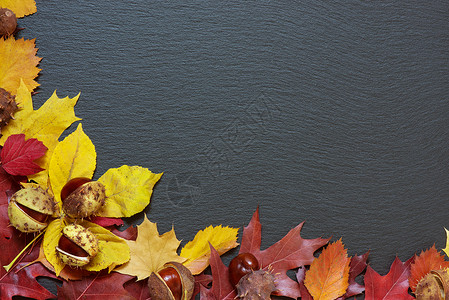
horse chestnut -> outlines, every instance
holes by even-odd
[[[228,272],[229,270],[229,275],[230,281],[233,286],[236,286],[242,277],[254,271],[259,269],[259,263],[257,259],[253,254],[249,253],[241,253],[234,258],[230,261]]]
[[[88,178],[78,177],[79,178],[74,178],[67,182],[61,191],[62,209],[70,218],[86,218],[96,213],[105,202],[105,189],[104,185],[96,181],[92,181]]]
[[[63,227],[63,235],[60,237],[56,251],[62,262],[72,267],[81,267],[89,263],[92,258],[98,253],[99,249],[97,237],[89,230],[80,225],[75,224],[71,224]]]
[[[12,196],[8,205],[8,214],[11,225],[20,231],[25,232],[36,232],[45,228],[48,224],[47,219],[53,215],[56,211],[56,204],[51,196],[43,189],[37,186],[38,187],[30,187],[19,190]]]
[[[192,297],[194,286],[194,278],[190,271],[183,265],[177,262],[170,262],[165,264],[162,270],[157,273],[152,273],[149,278],[148,283],[150,291],[151,300],[190,300]]]
[[[16,31],[17,24],[17,20],[16,16],[12,10],[5,8],[0,8],[0,36],[8,36],[12,34]]]

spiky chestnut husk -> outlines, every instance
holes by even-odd
[[[46,220],[56,212],[56,204],[52,196],[49,195],[46,191],[39,187],[28,187],[18,191],[12,196],[8,205],[8,214],[11,225],[20,231],[25,232],[36,232],[44,229],[48,224]]]
[[[10,120],[13,119],[13,115],[14,113],[18,108],[18,107],[15,101],[15,96],[11,95],[9,92],[2,88],[0,88],[0,129],[7,125]]]
[[[421,279],[416,287],[415,294],[417,300],[446,300],[449,296],[449,269],[441,269],[443,270],[432,271],[425,276]]]
[[[236,287],[237,289],[238,297],[243,300],[263,300],[270,299],[270,294],[276,290],[275,283],[275,278],[271,272],[266,270],[261,269],[252,272],[242,277]]]
[[[61,196],[63,204],[63,210],[70,218],[85,218],[94,215],[104,204],[106,198],[104,185],[97,181],[88,181],[84,178],[75,178],[71,180],[64,186],[63,191],[66,190],[67,185],[68,186],[81,184],[77,188],[66,196],[62,191]]]
[[[81,267],[86,265],[90,262],[92,258],[96,256],[99,251],[98,238],[89,230],[78,224],[71,224],[64,227],[62,233],[63,234],[59,241],[56,251],[59,257],[63,263],[72,267]]]
[[[157,273],[152,273],[149,278],[148,283],[150,294],[152,300],[189,300],[192,298],[195,280],[190,270],[180,263],[176,262],[169,262],[164,265],[162,270]]]
[[[12,34],[16,31],[17,23],[17,19],[15,13],[10,10],[6,8],[0,8],[0,36],[8,36]]]

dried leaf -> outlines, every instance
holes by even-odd
[[[162,174],[155,174],[145,168],[138,166],[129,166],[125,165],[118,168],[110,169],[97,180],[106,186],[106,202],[97,214],[98,216],[115,218],[128,217],[140,212],[149,204],[153,188],[157,181],[161,178]]]
[[[348,287],[349,269],[350,260],[347,255],[347,252],[341,240],[337,241],[328,245],[322,252],[319,257],[312,262],[309,271],[306,272],[304,284],[314,299],[327,300],[332,300],[344,295]]]
[[[300,224],[291,230],[279,241],[267,249],[260,251],[261,239],[261,225],[259,221],[259,210],[257,209],[252,218],[248,226],[244,228],[243,232],[241,245],[239,253],[243,253],[248,252],[253,254],[258,260],[262,268],[272,267],[272,273],[275,274],[277,290],[274,295],[296,298],[300,297],[300,292],[298,283],[287,276],[287,271],[305,265],[310,265],[315,258],[313,255],[315,251],[325,245],[330,240],[321,238],[311,239],[303,239],[300,234],[304,222]]]
[[[338,298],[338,300],[342,300],[363,293],[365,287],[359,284],[355,281],[356,277],[360,275],[364,271],[367,266],[366,262],[369,255],[369,251],[363,255],[355,256],[351,258],[349,273],[349,284],[348,288],[346,292],[342,297]]]
[[[0,153],[2,165],[5,171],[12,175],[21,175],[25,176],[35,174],[43,169],[33,161],[43,156],[47,149],[43,144],[43,143],[33,138],[25,141],[25,134],[16,134],[8,137]]]
[[[32,92],[39,84],[34,80],[37,76],[41,69],[36,68],[42,58],[36,57],[37,49],[35,46],[35,39],[31,40],[19,39],[17,40],[12,36],[6,39],[0,39],[0,86],[9,92],[13,95],[17,95],[17,90],[20,85],[21,79],[23,80],[29,92]]]
[[[402,263],[397,256],[392,265],[388,274],[384,276],[380,275],[369,266],[367,268],[364,281],[365,281],[365,300],[405,300],[414,299],[408,292],[409,286],[408,279],[410,272],[410,265],[412,260]]]
[[[56,202],[61,203],[60,198],[60,193],[64,185],[71,179],[77,177],[83,177],[92,178],[96,165],[96,156],[95,147],[89,138],[84,132],[80,123],[75,131],[58,144],[55,149],[49,165],[49,175],[52,189]]]
[[[137,280],[141,280],[150,276],[152,272],[158,272],[166,262],[174,261],[182,263],[184,259],[177,255],[177,248],[179,247],[180,241],[176,239],[174,229],[161,235],[158,233],[156,224],[149,221],[145,216],[143,223],[138,226],[138,233],[136,241],[127,241],[129,247],[131,252],[131,257],[129,262],[115,269],[115,271],[133,276],[137,276]]]
[[[36,8],[36,4],[34,0],[0,0],[0,7],[7,8],[8,8],[14,12],[17,18],[21,18],[27,15],[33,14],[37,11]]]
[[[411,265],[410,275],[409,282],[412,292],[415,292],[416,286],[421,279],[433,270],[438,270],[449,267],[449,261],[445,261],[444,256],[435,248],[435,244],[431,248],[425,251],[422,251],[420,255],[415,257],[414,261]]]
[[[48,149],[45,155],[36,162],[45,170],[29,177],[44,187],[48,187],[48,171],[51,157],[55,148],[59,142],[58,140],[63,131],[74,122],[81,119],[75,117],[74,108],[79,96],[72,98],[67,97],[62,99],[57,97],[56,92],[37,110],[33,110],[31,95],[22,80],[16,96],[16,100],[20,108],[14,115],[15,119],[10,122],[2,131],[3,136],[0,139],[0,144],[3,145],[8,137],[13,134],[25,134],[26,139],[35,138],[42,142]]]
[[[187,259],[184,264],[192,273],[194,275],[200,274],[209,265],[210,251],[209,242],[216,250],[220,256],[229,250],[238,246],[237,240],[238,228],[225,227],[220,226],[210,226],[198,232],[192,241],[188,242],[181,250],[180,256]]]

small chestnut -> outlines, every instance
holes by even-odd
[[[71,224],[64,227],[56,249],[57,254],[63,263],[72,267],[81,267],[89,263],[92,258],[95,257],[99,250],[98,241],[97,237],[89,230],[80,225],[75,224]]]
[[[47,219],[53,215],[56,211],[56,204],[51,196],[44,190],[38,186],[36,187],[27,187],[16,192],[11,198],[8,205],[8,214],[11,225],[20,231],[25,232],[36,232],[45,228],[48,224]]]
[[[79,177],[69,180],[61,190],[61,197],[63,210],[70,218],[85,218],[95,214],[105,202],[105,189],[104,185],[97,181],[92,181],[87,178]]]
[[[0,7],[0,36],[8,36],[12,34],[16,31],[17,23],[17,19],[15,13],[9,9]]]
[[[230,281],[233,286],[236,286],[242,277],[254,271],[259,269],[259,263],[257,259],[253,254],[249,253],[241,253],[233,258],[230,263],[228,268],[229,276]]]
[[[163,269],[156,273],[152,273],[149,278],[148,283],[150,291],[151,300],[190,300],[192,296],[194,287],[194,278],[190,270],[180,263],[176,262],[169,262],[164,265]]]

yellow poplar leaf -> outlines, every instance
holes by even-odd
[[[442,249],[448,257],[449,255],[449,230],[448,230],[445,228],[444,227],[446,234],[446,247],[443,249]]]
[[[96,156],[95,147],[88,136],[83,132],[81,122],[77,129],[56,146],[50,162],[49,171],[49,176],[52,190],[56,201],[60,204],[60,193],[64,185],[71,179],[77,177],[83,177],[92,178],[96,165]]]
[[[195,275],[200,274],[204,269],[208,267],[210,255],[211,255],[209,243],[215,248],[220,255],[237,246],[238,246],[237,240],[238,228],[224,227],[220,225],[215,227],[210,226],[198,232],[193,240],[187,243],[181,250],[180,256],[187,259],[183,264]]]
[[[96,215],[103,217],[111,217],[116,218],[129,217],[144,210],[146,206],[150,203],[150,198],[152,193],[153,187],[163,174],[155,174],[145,168],[138,166],[129,166],[125,165],[118,168],[109,169],[105,174],[100,177],[98,181],[104,184],[106,189],[106,198],[105,203]]]
[[[35,138],[42,142],[48,149],[46,153],[43,157],[36,161],[44,170],[36,174],[28,177],[38,183],[42,186],[47,187],[49,163],[54,150],[58,143],[58,140],[63,131],[74,122],[81,119],[75,116],[74,107],[80,95],[73,98],[58,98],[55,92],[38,110],[33,110],[31,94],[28,90],[23,81],[21,83],[17,91],[16,100],[20,109],[14,115],[15,120],[11,120],[7,127],[2,128],[3,135],[0,139],[0,144],[3,145],[6,140],[10,135],[24,133],[27,139]]]
[[[126,241],[123,239],[115,235],[108,230],[103,227],[96,224],[89,222],[85,221],[80,224],[91,231],[98,238],[99,246],[99,252],[84,268],[85,270],[90,271],[99,271],[109,267],[109,272],[118,265],[124,264],[129,261],[130,257],[130,250]]]
[[[36,6],[36,4],[34,0],[0,0],[0,7],[5,8],[7,8],[11,10],[15,13],[16,17],[19,18],[35,13],[37,11]]]
[[[35,39],[31,40],[25,40],[24,38],[16,40],[13,36],[6,39],[0,39],[0,87],[15,95],[20,84],[21,77],[31,93],[39,84],[34,80],[37,76],[41,69],[37,68],[41,58],[36,56],[37,50],[35,47]]]
[[[58,246],[59,240],[62,235],[62,230],[65,225],[62,219],[55,219],[47,226],[46,230],[42,244],[46,260],[53,266],[56,275],[59,276],[60,272],[64,269],[65,265],[60,260],[56,252],[56,247]]]
[[[163,265],[168,262],[173,261],[182,263],[185,260],[177,254],[177,249],[180,245],[180,241],[176,237],[174,230],[167,232],[162,235],[159,235],[156,224],[149,221],[145,215],[143,223],[138,226],[138,232],[136,241],[127,240],[131,253],[131,257],[129,262],[115,269],[118,273],[127,274],[133,276],[137,276],[137,280],[141,280],[150,276],[152,272],[157,272],[162,269]]]
[[[305,276],[304,283],[307,289],[312,296],[314,300],[332,300],[344,295],[348,287],[349,271],[350,258],[348,258],[346,249],[345,249],[341,239],[329,245],[322,251],[319,257],[314,260],[311,265]]]

